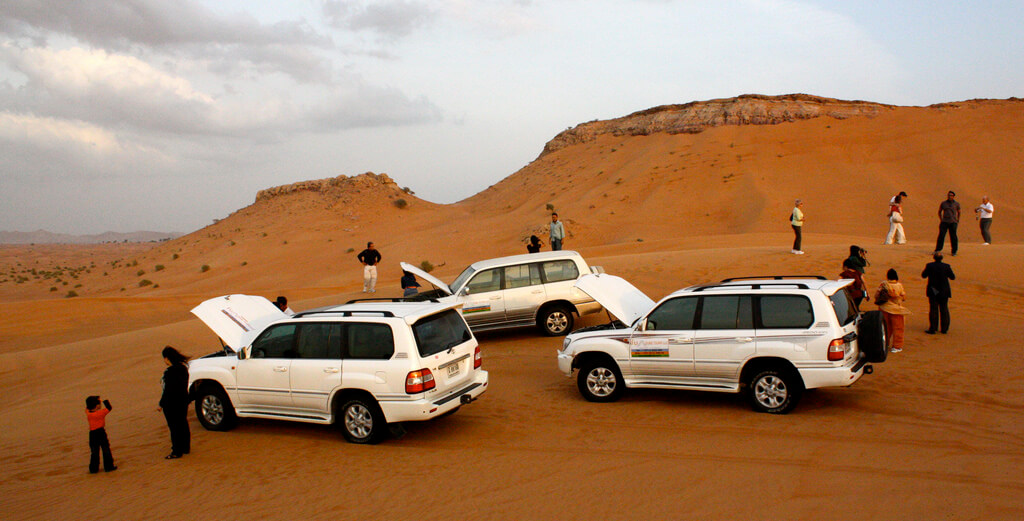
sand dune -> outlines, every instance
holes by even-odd
[[[130,250],[77,246],[0,248],[0,266],[6,274],[30,266],[99,266],[78,274],[79,298],[51,298],[52,279],[0,283],[0,380],[8,406],[0,422],[5,478],[0,485],[0,511],[5,519],[122,518],[186,519],[202,514],[228,518],[574,518],[1019,519],[1024,515],[1024,394],[1024,363],[1018,352],[1024,291],[1024,222],[1021,205],[1024,103],[998,100],[939,107],[892,107],[872,116],[820,117],[771,125],[723,125],[695,133],[599,136],[552,151],[484,192],[452,206],[424,202],[376,176],[340,191],[281,190],[209,227],[165,244]],[[492,386],[481,400],[442,420],[408,426],[407,436],[372,447],[349,445],[331,427],[267,421],[244,421],[231,433],[207,432],[192,418],[193,453],[180,461],[164,461],[170,440],[156,405],[165,343],[197,356],[218,349],[217,339],[187,309],[207,296],[233,292],[288,295],[297,310],[360,297],[360,269],[353,257],[367,239],[376,241],[384,256],[380,294],[398,296],[398,260],[433,262],[441,279],[450,279],[469,261],[522,251],[520,239],[543,229],[549,203],[560,211],[572,234],[565,244],[656,298],[684,286],[731,276],[785,273],[837,274],[849,243],[869,249],[868,283],[876,283],[889,266],[898,269],[910,294],[907,347],[852,387],[810,392],[792,414],[780,417],[753,413],[739,397],[725,394],[655,391],[630,392],[616,404],[588,404],[556,369],[554,351],[562,342],[527,330],[479,335]],[[951,334],[924,336],[928,311],[920,273],[934,246],[936,208],[947,188],[956,188],[966,209],[988,192],[997,208],[993,246],[982,246],[970,214],[961,227],[961,253],[955,258]],[[89,476],[84,397],[98,392],[114,403],[107,427],[120,470],[110,475]],[[883,246],[885,200],[899,189],[907,190],[907,246]],[[806,256],[791,256],[785,215],[796,196],[807,200]]]

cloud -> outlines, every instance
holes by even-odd
[[[372,31],[392,39],[409,35],[416,29],[429,24],[436,18],[438,11],[425,2],[413,0],[390,0],[379,2],[358,2],[350,0],[326,0],[323,4],[323,13],[328,23],[333,27],[355,31]]]
[[[122,153],[125,149],[114,134],[102,128],[79,121],[67,121],[22,114],[0,113],[0,141],[28,146],[52,151],[71,148],[82,154],[105,156]]]
[[[300,21],[282,21],[267,25],[246,14],[238,14],[227,17],[220,16],[191,1],[139,0],[91,0],[86,2],[59,0],[6,0],[0,11],[0,32],[16,38],[28,38],[40,46],[51,35],[66,35],[93,46],[113,51],[126,52],[141,47],[184,56],[221,60],[220,66],[268,68],[287,74],[300,81],[329,82],[330,64],[313,50],[334,48],[331,39],[318,33],[307,23]],[[296,61],[304,66],[295,67]]]

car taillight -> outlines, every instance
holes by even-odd
[[[474,360],[473,365],[474,369],[482,367],[482,355],[481,350],[479,346],[476,346],[474,354]]]
[[[830,342],[828,349],[827,359],[830,361],[839,361],[844,359],[845,355],[845,347],[846,341],[842,338],[835,339]]]
[[[435,388],[435,383],[433,375],[429,369],[422,369],[408,373],[406,383],[406,392],[409,394],[418,394]]]

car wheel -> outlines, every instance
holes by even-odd
[[[577,380],[579,391],[586,400],[594,402],[611,402],[619,399],[623,391],[624,385],[621,374],[615,364],[610,361],[597,360],[599,361],[588,362],[578,373]]]
[[[758,372],[748,383],[748,393],[753,408],[758,411],[774,414],[785,414],[794,408],[799,400],[802,390],[802,384],[792,372],[775,369],[768,369]]]
[[[879,363],[883,362],[887,359],[888,349],[887,342],[888,344],[887,332],[885,329],[885,323],[881,311],[867,311],[862,316],[858,328],[858,343],[859,349],[866,355],[868,362]]]
[[[211,385],[206,385],[201,388],[195,403],[195,412],[200,423],[205,429],[213,431],[226,431],[234,428],[237,422],[237,416],[230,401],[224,392],[219,386]]]
[[[387,427],[386,420],[376,403],[371,400],[360,398],[348,400],[341,408],[341,425],[343,434],[348,442],[360,444],[371,444],[378,443]]]
[[[541,314],[539,318],[539,325],[546,335],[551,336],[561,336],[566,335],[571,332],[574,321],[573,313],[566,307],[557,305],[546,308]]]

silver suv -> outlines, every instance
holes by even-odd
[[[805,389],[850,385],[874,370],[870,363],[884,362],[887,353],[885,331],[878,311],[860,314],[845,288],[854,281],[846,279],[835,281],[817,277],[763,277],[725,280],[720,283],[692,286],[675,292],[656,303],[622,278],[602,274],[582,277],[576,286],[597,299],[617,320],[612,323],[578,330],[567,337],[557,355],[559,368],[569,377],[578,369],[577,387],[586,400],[602,402],[617,400],[626,388],[655,388],[734,392],[746,392],[755,411],[784,414],[794,408]]]
[[[208,300],[191,310],[221,338],[224,350],[190,362],[190,388],[199,421],[207,430],[230,430],[241,416],[341,425],[345,438],[352,443],[376,443],[389,430],[400,430],[400,422],[428,420],[452,412],[480,396],[488,387],[488,373],[482,369],[481,348],[453,303],[361,301],[286,315],[264,297],[232,295]]]
[[[474,331],[536,325],[546,334],[552,336],[568,334],[572,330],[575,315],[583,315],[601,311],[601,305],[588,295],[573,287],[579,277],[604,271],[599,267],[590,267],[578,252],[567,250],[526,254],[479,261],[469,266],[449,285],[411,264],[401,263],[402,269],[413,273],[433,285],[435,289],[418,294],[415,299],[434,299],[444,302],[461,304],[463,316]]]

